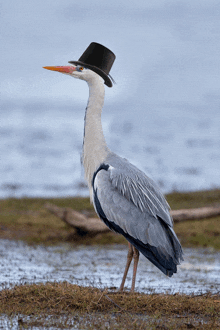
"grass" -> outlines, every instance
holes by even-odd
[[[193,208],[201,207],[209,205],[219,204],[220,202],[220,190],[218,189],[213,189],[215,190],[210,190],[191,192],[180,193],[174,192],[166,196],[169,203],[172,209],[176,209]]]
[[[61,283],[34,284],[17,286],[0,291],[0,326],[2,317],[7,317],[8,329],[15,319],[19,329],[27,329],[36,327],[45,328],[76,329],[131,329],[216,329],[220,329],[220,294],[207,294],[198,296],[178,294],[171,295],[163,294],[118,293],[106,290],[102,291],[91,287],[82,287],[65,282]],[[44,205],[49,202],[62,207],[70,207],[89,216],[95,216],[95,212],[88,198],[78,198],[58,198],[54,199],[28,198],[17,199],[11,198],[0,201],[0,238],[15,239],[20,239],[32,244],[56,244],[60,242],[70,242],[74,244],[94,244],[127,243],[122,236],[113,233],[98,235],[96,237],[78,236],[75,231],[45,209]],[[207,247],[220,249],[220,217],[195,221],[188,221],[175,224],[175,230],[183,246],[200,247]],[[166,196],[172,209],[191,208],[217,204],[220,200],[220,190],[213,190],[190,193],[173,193]],[[4,318],[4,328],[6,323]]]
[[[38,198],[25,198],[17,199],[11,198],[0,201],[0,238],[15,239],[21,239],[31,244],[41,243],[42,244],[55,244],[61,242],[71,242],[75,244],[97,244],[126,243],[125,239],[121,236],[113,233],[104,234],[93,237],[78,236],[74,230],[65,224],[58,218],[45,209],[44,204],[49,202],[62,207],[70,207],[87,215],[94,217],[95,213],[93,207],[90,203],[88,198],[73,197],[75,198],[58,198],[46,199]],[[205,219],[197,221],[189,221],[175,224],[175,230],[183,245],[189,247],[210,247],[216,249],[220,249],[220,217],[216,217],[211,219]],[[220,200],[220,190],[212,190],[210,191],[204,191],[188,193],[173,193],[166,196],[172,209],[192,208],[218,204]]]
[[[6,289],[0,292],[0,312],[11,316],[15,315],[19,315],[19,321],[23,327],[36,326],[52,326],[51,322],[56,322],[56,328],[59,324],[62,329],[70,329],[70,325],[77,325],[77,329],[169,329],[218,329],[220,325],[220,294],[213,295],[207,294],[198,296],[157,294],[123,293],[104,291],[95,288],[87,287],[82,287],[64,282],[58,283],[36,284],[17,286],[12,289]]]
[[[209,219],[181,222],[175,225],[175,230],[181,242],[184,247],[208,247],[216,249],[220,249],[220,216]],[[216,205],[220,203],[220,190],[212,190],[208,191],[201,191],[189,193],[174,193],[167,195],[167,199],[172,209],[197,208],[207,206]]]

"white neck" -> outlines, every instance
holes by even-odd
[[[88,81],[89,89],[89,98],[85,116],[84,133],[84,138],[82,159],[85,171],[85,177],[88,183],[90,190],[90,197],[92,192],[92,180],[94,172],[97,170],[101,163],[103,163],[108,154],[110,150],[107,147],[102,128],[101,119],[101,115],[102,109],[104,102],[105,90],[103,80],[97,74],[92,81]]]

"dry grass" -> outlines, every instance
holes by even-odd
[[[51,322],[51,316],[61,322],[63,328],[67,328],[72,324],[78,324],[79,329],[85,329],[85,324],[87,324],[86,329],[178,329],[186,329],[190,328],[203,329],[218,329],[220,326],[220,294],[215,295],[207,294],[199,296],[155,294],[126,293],[110,292],[107,289],[103,291],[90,287],[82,287],[65,282],[61,283],[34,284],[30,285],[18,286],[11,289],[6,289],[0,292],[0,313],[4,313],[10,315],[21,315],[20,322],[32,324],[35,323],[42,324],[42,322]],[[102,325],[105,320],[106,324]],[[29,318],[25,318],[27,314]]]

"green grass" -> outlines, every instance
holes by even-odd
[[[11,198],[0,201],[0,238],[17,239],[21,239],[31,243],[56,244],[60,242],[71,242],[75,244],[99,244],[126,243],[125,239],[121,236],[113,233],[102,234],[95,237],[81,237],[77,235],[73,228],[68,226],[58,218],[50,213],[44,206],[49,202],[61,207],[68,207],[92,217],[96,216],[93,207],[90,203],[89,198],[73,197],[75,198],[23,198],[19,199]],[[175,224],[175,230],[183,246],[199,247],[211,247],[216,249],[220,249],[220,216],[209,219],[182,222]],[[220,204],[220,190],[212,190],[210,191],[203,191],[188,193],[173,193],[166,196],[169,203],[172,209],[192,208]]]
[[[171,207],[171,209],[179,209],[196,208],[203,207],[209,205],[211,205],[220,204],[220,190],[215,189],[215,190],[200,191],[192,192],[178,193],[174,192],[166,196],[167,200]]]
[[[184,221],[174,225],[177,234],[180,239],[183,246],[188,247],[210,247],[216,249],[220,249],[220,216],[219,216],[208,219],[199,220],[191,221]],[[201,191],[189,193],[174,193],[167,195],[167,199],[172,209],[196,208],[220,204],[220,190],[212,190],[208,191]]]

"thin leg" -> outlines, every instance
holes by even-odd
[[[135,288],[135,284],[137,269],[139,258],[139,252],[134,246],[133,248],[134,260],[133,273],[132,282],[131,291],[133,292]]]
[[[131,243],[128,243],[129,250],[128,251],[127,257],[127,261],[124,273],[121,284],[119,290],[119,291],[123,291],[125,282],[129,268],[133,257],[134,252],[133,249],[133,245],[132,247]]]

